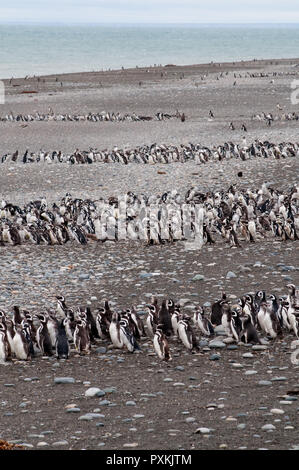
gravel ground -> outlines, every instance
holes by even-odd
[[[282,340],[268,342],[264,350],[233,343],[216,349],[197,332],[202,345],[198,354],[190,354],[174,337],[169,341],[173,360],[167,364],[161,363],[154,353],[150,337],[141,341],[141,353],[131,354],[111,348],[109,343],[101,341],[94,345],[90,356],[78,356],[73,350],[68,362],[37,356],[28,363],[16,361],[0,365],[0,438],[30,449],[122,450],[139,449],[181,450],[250,449],[299,449],[298,420],[298,366],[291,361],[293,335],[285,334]],[[93,146],[100,148],[158,142],[173,143],[198,142],[208,145],[223,143],[227,140],[240,141],[243,132],[227,130],[230,121],[248,123],[247,141],[263,138],[277,142],[298,140],[298,122],[276,122],[269,130],[264,123],[250,122],[250,115],[264,110],[275,113],[278,102],[289,111],[293,111],[289,101],[291,75],[278,76],[270,85],[272,77],[240,79],[240,84],[233,87],[231,73],[248,70],[292,73],[294,62],[236,64],[217,66],[175,68],[166,78],[160,76],[161,70],[121,72],[59,77],[64,83],[63,90],[56,91],[53,77],[46,78],[45,89],[36,95],[21,95],[20,87],[33,86],[19,79],[19,87],[7,86],[7,101],[1,112],[31,112],[35,109],[46,111],[50,105],[60,112],[109,111],[150,113],[180,109],[188,115],[186,123],[176,121],[149,123],[31,123],[25,129],[16,123],[0,123],[2,153],[17,149],[61,149],[66,151]],[[282,242],[268,239],[238,248],[230,248],[221,241],[198,252],[186,250],[184,244],[145,247],[142,243],[124,242],[89,243],[85,246],[69,243],[63,246],[1,246],[1,308],[8,312],[14,304],[38,313],[45,307],[55,308],[55,296],[63,293],[70,307],[90,304],[92,311],[107,298],[115,309],[136,305],[141,313],[152,295],[179,300],[185,311],[192,311],[194,306],[212,303],[225,291],[234,300],[245,293],[264,289],[267,293],[284,294],[287,282],[299,284],[298,242]],[[184,193],[191,185],[200,185],[204,190],[227,189],[230,184],[254,188],[266,182],[279,189],[288,189],[298,181],[298,158],[280,161],[263,160],[220,162],[197,166],[193,163],[164,165],[90,165],[86,166],[1,164],[0,197],[20,205],[43,195],[51,202],[57,201],[68,191],[75,197],[93,198],[122,194],[127,191],[156,193],[175,188]],[[98,388],[98,396],[89,397],[85,394],[92,387]],[[209,108],[217,115],[212,123],[208,121]],[[218,80],[219,72],[229,70],[230,74]],[[204,275],[201,281],[191,280],[198,274]],[[238,179],[237,172],[243,170],[243,177]],[[236,276],[226,278],[230,270]],[[95,86],[101,79],[102,89]]]

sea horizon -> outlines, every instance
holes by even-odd
[[[167,64],[182,65],[207,64],[213,62],[234,62],[252,60],[293,59],[298,57],[299,23],[119,23],[113,23],[15,22],[0,22],[0,78],[4,79],[32,76],[112,70],[118,70],[122,68],[148,67]]]

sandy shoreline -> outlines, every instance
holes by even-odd
[[[123,122],[119,123],[107,122],[98,123],[78,122],[42,122],[16,123],[0,122],[1,139],[0,150],[2,154],[20,149],[38,150],[42,148],[46,150],[61,150],[70,152],[75,149],[106,148],[158,143],[175,144],[190,142],[200,142],[208,146],[222,144],[227,140],[240,142],[244,134],[241,127],[244,122],[247,129],[246,136],[249,142],[256,139],[280,142],[287,140],[297,141],[297,121],[276,122],[269,128],[265,121],[259,122],[251,119],[254,114],[263,112],[278,115],[283,113],[298,112],[298,106],[291,104],[291,84],[299,74],[299,59],[288,60],[264,61],[225,64],[121,70],[122,71],[73,74],[45,77],[45,83],[36,79],[22,80],[13,80],[11,85],[5,80],[6,101],[0,108],[0,115],[4,116],[9,113],[47,113],[50,107],[54,113],[78,113],[101,112],[135,113],[145,115],[153,115],[158,112],[174,113],[178,110],[185,113],[187,120],[183,123],[178,120],[158,122]],[[33,94],[21,92],[30,90],[35,87],[38,92]],[[235,125],[235,132],[229,128],[230,121]],[[214,114],[214,119],[209,119],[210,109]],[[278,103],[281,109],[276,108]]]
[[[111,77],[113,74],[118,76],[122,74],[122,77],[127,74],[131,77],[136,75],[143,76],[149,73],[174,72],[201,72],[201,73],[217,71],[217,68],[226,70],[224,71],[235,69],[255,69],[257,70],[268,65],[295,65],[299,64],[299,60],[298,56],[293,58],[275,59],[271,58],[265,59],[257,59],[226,62],[214,62],[184,65],[170,64],[155,66],[151,65],[140,67],[139,66],[128,68],[110,69],[98,71],[79,72],[50,74],[31,76],[26,76],[26,81],[32,81],[37,80],[37,78],[43,79],[56,80],[56,76],[60,80],[64,78],[74,81],[84,79],[85,82],[99,76],[106,76]],[[12,76],[13,80],[25,80],[25,77],[14,77]],[[11,79],[2,79],[6,85]]]

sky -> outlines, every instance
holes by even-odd
[[[0,23],[122,23],[152,23],[241,23],[299,23],[299,0],[168,0],[8,0],[0,0]]]

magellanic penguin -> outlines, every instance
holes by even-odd
[[[123,344],[128,350],[129,352],[133,352],[136,350],[140,351],[140,348],[133,333],[132,332],[129,325],[129,320],[126,318],[121,318],[120,322],[120,337]]]
[[[93,315],[89,306],[85,307],[87,308],[81,307],[80,306],[79,313],[79,317],[85,321],[86,321],[88,327],[90,339],[91,343],[95,343],[95,338],[99,338],[98,329],[97,331],[96,321]]]
[[[164,325],[163,326],[163,331],[166,336],[170,336],[173,332],[171,321],[171,318],[169,310],[167,306],[168,302],[170,302],[171,308],[175,306],[172,300],[166,301],[164,299],[158,313],[158,324]]]
[[[267,305],[265,300],[264,300],[260,303],[257,315],[257,324],[261,330],[265,333],[267,333],[265,322],[265,318]]]
[[[67,314],[66,315],[67,310],[67,306],[65,301],[65,297],[61,295],[57,295],[59,296],[56,296],[57,302],[57,312],[59,316],[59,317],[64,318]]]
[[[7,337],[6,330],[6,326],[4,323],[0,321],[0,361],[4,362],[8,360],[10,358],[11,354],[10,346]]]
[[[130,323],[132,333],[138,341],[142,337],[146,336],[143,323],[141,319],[138,315],[136,310],[133,307],[131,308],[126,309],[124,316],[125,317],[129,320],[129,325]]]
[[[104,305],[106,317],[107,318],[109,322],[111,322],[113,313],[110,307],[108,300],[105,300]]]
[[[69,308],[68,307],[64,315],[66,315],[63,321],[64,323],[65,328],[67,336],[68,339],[70,343],[73,343],[74,339],[74,333],[76,325],[75,316],[73,309]]]
[[[110,323],[106,315],[106,312],[104,307],[100,307],[97,312],[96,315],[96,325],[99,337],[102,339],[106,339],[109,338],[109,329]]]
[[[80,320],[76,322],[76,325],[74,333],[74,344],[77,351],[77,352],[85,354],[90,354],[91,350],[91,344],[90,340],[88,324],[84,320]]]
[[[34,357],[35,354],[34,347],[32,339],[31,328],[30,324],[24,319],[21,324],[24,335],[28,344],[29,350],[29,354],[31,358]]]
[[[14,353],[14,351],[13,339],[15,332],[15,331],[13,323],[11,319],[6,318],[4,312],[0,311],[0,315],[3,314],[3,315],[1,318],[1,323],[2,321],[6,331],[6,335],[10,348],[10,353],[12,357]]]
[[[176,337],[178,334],[178,323],[181,318],[182,318],[182,314],[180,312],[176,307],[175,309],[171,316],[171,323],[172,325],[173,333]]]
[[[279,308],[277,313],[280,323],[281,327],[287,331],[288,332],[290,332],[292,328],[289,322],[288,315],[287,315],[289,307],[289,302],[283,297],[280,298],[280,303]]]
[[[191,325],[191,317],[188,315],[184,315],[182,319],[178,322],[178,336],[186,348],[190,351],[194,350],[195,348],[198,352],[199,350],[199,346],[193,329]]]
[[[163,326],[162,324],[158,324],[156,328],[153,340],[154,349],[160,359],[165,361],[167,362],[171,360],[171,356],[169,348],[169,345],[166,336],[163,332]]]
[[[57,334],[55,347],[56,355],[57,359],[68,359],[69,357],[69,344],[66,333],[64,324],[64,320],[61,320],[58,325],[58,330]]]
[[[206,336],[212,336],[215,334],[213,326],[209,319],[205,316],[204,311],[202,307],[200,307],[196,309],[194,313],[193,320],[196,326],[198,326],[202,334]]]
[[[20,325],[22,322],[23,318],[20,311],[20,307],[18,306],[14,306],[13,309],[13,316],[12,320],[14,325],[16,326],[18,324]]]
[[[55,313],[51,312],[47,312],[47,326],[51,342],[52,346],[52,348],[55,348],[55,346],[57,338],[59,326],[59,323],[55,315]]]
[[[246,294],[243,298],[239,299],[241,300],[242,315],[249,315],[251,322],[255,327],[256,324],[256,314],[257,314],[254,303],[254,299],[252,294]]]
[[[121,349],[123,347],[123,343],[120,334],[120,321],[121,317],[119,313],[118,312],[114,312],[112,316],[111,322],[109,326],[109,330],[110,338],[114,347]]]
[[[224,303],[222,306],[222,323],[221,323],[228,337],[232,337],[233,338],[237,341],[239,341],[239,334],[241,330],[241,323],[240,323],[238,311],[235,309],[231,309],[230,305],[228,303]]]
[[[298,288],[296,291],[296,288],[294,284],[289,284],[286,286],[288,289],[289,293],[287,297],[286,303],[287,313],[287,319],[290,326],[290,329],[293,330],[297,338],[299,338],[299,292]]]
[[[115,348],[121,349],[125,347],[127,348],[129,352],[133,352],[136,349],[140,349],[135,339],[130,330],[129,325],[128,319],[122,318],[120,314],[115,311],[112,316],[112,320],[109,327],[109,332],[111,340]]]
[[[222,294],[222,299],[217,301],[212,304],[211,311],[211,322],[213,326],[216,326],[221,325],[222,315],[222,306],[226,301],[227,297],[225,293]]]
[[[282,337],[282,330],[278,319],[276,315],[271,309],[272,303],[268,301],[266,303],[264,316],[263,318],[263,322],[266,333],[273,339],[277,338],[278,336]]]
[[[34,323],[33,316],[31,313],[25,310],[23,311],[25,318],[27,324],[28,322],[30,329],[30,334],[31,340],[33,344],[36,344],[36,327]]]
[[[40,321],[40,326],[37,328],[36,337],[37,344],[43,356],[51,356],[53,355],[52,348],[52,344],[47,325],[48,319],[47,314],[38,314],[36,315],[37,317]]]
[[[154,336],[155,331],[156,327],[158,324],[158,319],[156,310],[155,305],[148,305],[147,308],[148,312],[147,316],[146,321],[147,330],[150,336]]]
[[[241,341],[247,344],[249,343],[260,344],[260,340],[257,333],[256,329],[252,322],[251,316],[248,314],[246,314],[241,317],[242,329],[239,336],[240,340]]]
[[[15,355],[17,359],[22,360],[27,360],[31,358],[30,352],[30,348],[27,340],[25,332],[22,326],[18,324],[14,326],[13,346],[13,350]]]

